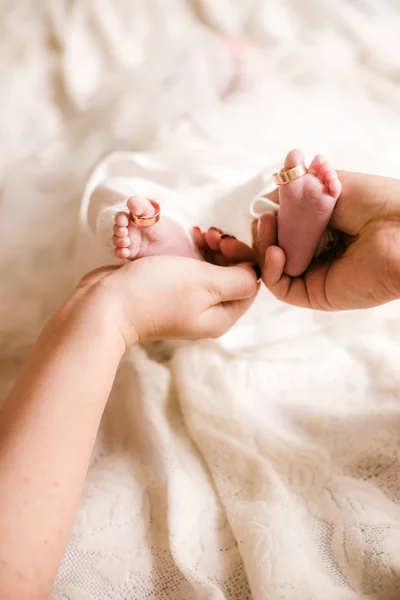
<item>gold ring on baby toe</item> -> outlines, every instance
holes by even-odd
[[[149,227],[155,224],[159,221],[161,209],[159,204],[154,200],[149,198],[145,198],[147,200],[150,202],[156,211],[154,215],[150,217],[145,217],[134,215],[130,212],[130,219],[133,223],[139,227]],[[143,198],[145,197],[134,196],[133,198]]]
[[[290,169],[284,169],[286,168],[281,169],[273,174],[273,178],[276,185],[281,186],[279,185],[284,185],[301,177],[307,174],[308,170],[304,162]]]

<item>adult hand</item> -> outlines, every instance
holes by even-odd
[[[372,307],[400,298],[400,181],[390,178],[346,172],[337,172],[343,188],[329,226],[339,234],[339,243],[336,249],[323,255],[312,263],[303,276],[292,278],[284,274],[285,254],[277,245],[276,218],[270,215],[264,215],[259,222],[255,239],[255,248],[262,270],[262,278],[265,285],[278,299],[293,305],[321,310],[346,310]]]
[[[138,341],[169,339],[194,339],[219,337],[233,325],[252,303],[258,289],[256,272],[251,265],[245,264],[229,267],[221,267],[193,259],[169,256],[143,258],[119,268],[110,267],[98,269],[83,278],[72,297],[63,308],[64,314],[83,306],[94,314],[106,319],[118,331],[127,347]]]

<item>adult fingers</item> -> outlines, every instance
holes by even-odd
[[[207,244],[205,240],[205,232],[200,227],[196,226],[192,228],[192,232],[194,241],[197,247],[202,250],[207,247]]]
[[[275,215],[270,214],[266,214],[259,218],[254,244],[254,248],[261,268],[263,268],[267,249],[271,246],[277,245],[277,220]]]
[[[211,250],[216,251],[220,250],[219,249],[221,237],[223,233],[222,230],[219,229],[215,227],[210,227],[205,233],[205,238],[206,242]]]
[[[256,261],[255,253],[249,246],[233,237],[229,236],[228,237],[222,236],[220,244],[220,250],[229,262],[237,263],[254,262]]]
[[[212,255],[213,253],[209,247],[206,241],[205,236],[205,232],[202,228],[195,226],[192,230],[193,239],[196,245],[197,249],[203,258],[209,263],[214,264],[214,259]]]

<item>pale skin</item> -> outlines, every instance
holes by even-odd
[[[188,258],[174,257],[152,257],[131,263],[119,269],[103,268],[89,275],[82,281],[66,304],[56,313],[42,332],[0,413],[0,580],[1,600],[44,600],[48,597],[63,555],[78,504],[99,424],[121,358],[126,348],[139,341],[185,338],[192,339],[221,336],[247,310],[257,291],[257,277],[250,265],[223,268]]]

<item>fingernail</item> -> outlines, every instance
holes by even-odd
[[[258,264],[254,264],[253,263],[252,268],[256,274],[257,278],[257,282],[258,281],[260,280],[262,275],[260,266]]]
[[[233,236],[228,234],[224,234],[221,236],[221,240],[224,239],[235,239],[235,240],[237,239]]]
[[[193,226],[192,231],[197,231],[195,232],[201,233],[201,231],[200,227],[196,226]]]
[[[216,231],[221,234],[223,233],[223,231],[216,227],[210,227],[210,230],[212,230]]]

